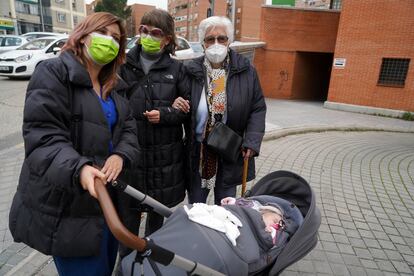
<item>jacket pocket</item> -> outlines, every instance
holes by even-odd
[[[98,201],[89,194],[89,192],[85,191],[73,197],[73,199],[70,204],[69,211],[71,217],[88,217],[99,216],[102,214]]]
[[[42,207],[42,212],[58,217],[59,217],[63,214],[64,208],[68,205],[70,201],[70,197],[69,192],[55,186],[54,186],[49,193],[45,202]]]
[[[27,157],[26,161],[30,169],[30,172],[36,175],[41,176],[43,175],[50,166],[50,165],[60,150],[61,149],[57,148],[50,150],[50,148],[39,148],[35,150]]]

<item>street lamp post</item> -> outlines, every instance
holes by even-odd
[[[43,11],[42,0],[39,0],[40,14],[40,19],[43,33],[45,31],[44,24]]]

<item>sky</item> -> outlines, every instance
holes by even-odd
[[[128,5],[137,3],[140,4],[155,5],[157,8],[161,8],[167,10],[167,0],[128,0],[127,5],[128,3]],[[84,1],[88,4],[94,0],[86,0]]]

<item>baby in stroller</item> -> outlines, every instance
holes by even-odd
[[[252,208],[260,213],[265,226],[264,230],[270,234],[272,238],[272,243],[275,244],[276,240],[277,232],[284,229],[285,225],[285,220],[282,208],[278,205],[274,203],[271,205],[262,205],[259,201],[250,199],[242,198],[237,199],[232,197],[227,197],[221,200],[221,206],[228,205],[234,205]]]

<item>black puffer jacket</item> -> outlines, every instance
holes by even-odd
[[[247,59],[234,51],[230,50],[230,59],[226,84],[227,106],[227,125],[236,132],[243,137],[243,147],[253,149],[258,155],[265,129],[266,106],[259,80],[256,70]],[[186,123],[186,133],[189,133],[188,151],[195,155],[193,144],[195,140],[196,116],[197,110],[205,83],[206,77],[203,63],[205,57],[200,57],[186,64],[187,71],[191,82],[191,122]],[[243,160],[241,154],[236,163],[231,163],[221,160],[222,166],[219,167],[222,171],[224,185],[228,187],[241,184],[242,180],[242,174]],[[254,158],[249,159],[248,181],[255,179],[255,165]],[[190,169],[195,170],[194,165],[190,163]],[[187,177],[191,179],[189,170]],[[191,184],[194,181],[189,180]],[[187,159],[192,161],[192,158]]]
[[[24,110],[23,133],[25,145],[25,158],[22,168],[18,188],[13,200],[9,217],[9,228],[16,242],[23,242],[45,254],[60,256],[90,256],[99,254],[104,220],[97,200],[90,196],[88,191],[83,190],[79,181],[80,168],[85,164],[101,166],[109,155],[109,144],[112,139],[113,152],[122,156],[127,164],[134,163],[137,154],[136,127],[127,102],[116,93],[111,93],[119,116],[112,136],[99,100],[93,89],[89,74],[70,52],[64,52],[59,57],[42,62],[36,69],[28,86]],[[71,114],[78,114],[77,138],[70,136],[75,132],[70,130]],[[77,152],[73,146],[72,139],[76,140],[79,146]]]
[[[185,196],[185,176],[184,165],[185,161],[182,124],[186,119],[188,115],[171,107],[177,97],[189,98],[189,88],[183,65],[165,53],[161,57],[151,68],[146,76],[139,61],[142,46],[138,45],[127,54],[127,62],[121,68],[120,74],[129,87],[125,96],[129,99],[130,105],[137,123],[139,150],[139,159],[136,170],[125,175],[125,179],[133,186],[166,205],[171,207],[181,202]],[[149,123],[143,113],[154,109],[160,110],[160,123],[156,124]]]

